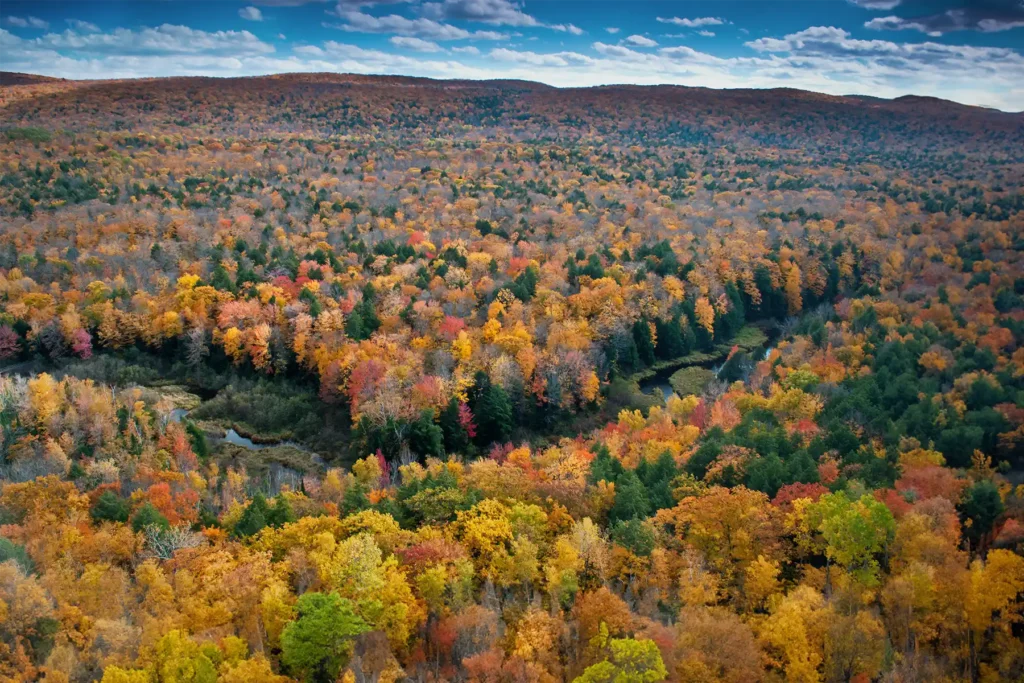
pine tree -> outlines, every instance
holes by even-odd
[[[444,453],[444,433],[441,427],[435,424],[430,411],[426,411],[410,426],[409,437],[409,443],[414,451],[428,457],[442,457]]]
[[[598,444],[594,450],[595,456],[590,464],[590,470],[589,479],[590,483],[595,484],[600,481],[614,482],[624,473],[624,469],[620,461],[613,457],[607,447],[603,444]]]
[[[107,490],[98,498],[96,503],[91,510],[91,514],[94,520],[103,521],[127,522],[129,518],[131,507],[128,501],[116,495],[113,491]]]
[[[360,313],[358,309],[354,309],[350,314],[346,322],[346,326],[345,330],[348,337],[355,341],[360,341],[367,338],[366,330]]]
[[[655,348],[651,338],[649,324],[646,318],[642,318],[633,324],[632,331],[633,338],[639,358],[646,365],[652,365],[655,361]]]
[[[646,518],[650,511],[650,504],[647,491],[640,479],[634,471],[627,471],[615,481],[615,501],[609,513],[609,519],[615,521]]]
[[[159,512],[151,502],[147,502],[139,508],[131,518],[132,527],[134,531],[140,532],[151,526],[155,526],[165,530],[170,528],[169,522],[165,516]]]
[[[676,358],[686,353],[684,339],[679,316],[677,315],[667,322],[657,318],[655,322],[657,337],[656,353],[659,358],[667,360]]]
[[[239,537],[248,537],[256,534],[268,525],[267,519],[270,511],[265,499],[262,494],[257,493],[245,509],[241,517],[235,526],[234,534]]]
[[[506,442],[511,436],[514,417],[511,403],[505,391],[501,386],[494,384],[489,384],[481,393],[473,411],[478,425],[478,441],[482,446],[495,442]]]

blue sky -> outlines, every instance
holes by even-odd
[[[208,0],[200,3],[189,0],[77,0],[73,2],[5,0],[0,8],[0,69],[72,78],[114,78],[189,75],[225,76],[307,71],[402,74],[443,78],[523,78],[565,87],[619,83],[667,83],[712,87],[794,87],[833,94],[928,95],[1015,111],[1024,110],[1024,0],[719,0],[715,2],[570,1],[552,0]]]

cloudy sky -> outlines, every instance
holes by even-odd
[[[330,71],[454,78],[521,78],[562,86],[669,83],[713,87],[792,87],[834,94],[927,95],[1014,111],[1024,110],[1024,0],[721,0],[701,2],[622,0],[143,0],[75,0],[70,2],[5,0],[0,6],[0,69],[71,78],[113,78],[181,75],[231,76],[303,71]]]

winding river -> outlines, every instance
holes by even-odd
[[[220,441],[253,450],[261,450],[273,447],[290,447],[313,456],[315,462],[322,463],[320,456],[303,445],[290,440],[268,443],[256,443],[250,438],[241,435],[234,429],[229,427],[225,431],[224,436],[218,437]],[[169,419],[173,422],[181,422],[190,414],[191,410],[183,408],[173,408],[169,414]]]
[[[677,367],[671,367],[658,372],[650,378],[639,382],[639,386],[642,393],[652,396],[656,396],[660,394],[665,402],[676,393],[669,380],[673,374],[683,368],[693,366],[681,366]],[[709,368],[717,379],[724,365],[724,361],[715,361],[711,363],[699,363],[694,365]],[[763,359],[767,360],[775,346],[771,345],[764,350]]]

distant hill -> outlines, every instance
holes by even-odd
[[[0,71],[0,86],[37,85],[35,84],[53,83],[65,81],[67,79],[61,79],[38,75],[15,72],[8,72]]]
[[[165,132],[183,131],[200,126],[219,134],[262,135],[288,133],[404,135],[426,127],[438,134],[458,132],[464,125],[521,139],[595,137],[626,129],[628,138],[639,144],[653,131],[677,140],[679,144],[750,144],[840,150],[916,151],[923,145],[953,150],[984,144],[1024,145],[1024,114],[1010,113],[928,97],[906,96],[891,100],[864,96],[835,96],[787,88],[725,90],[674,85],[614,85],[580,88],[557,88],[538,83],[513,80],[440,80],[413,77],[326,73],[302,73],[232,78],[186,77],[97,81],[65,81],[24,74],[0,73],[0,111],[16,125],[48,125],[69,130],[144,127]],[[40,84],[39,91],[5,97],[6,86]]]

